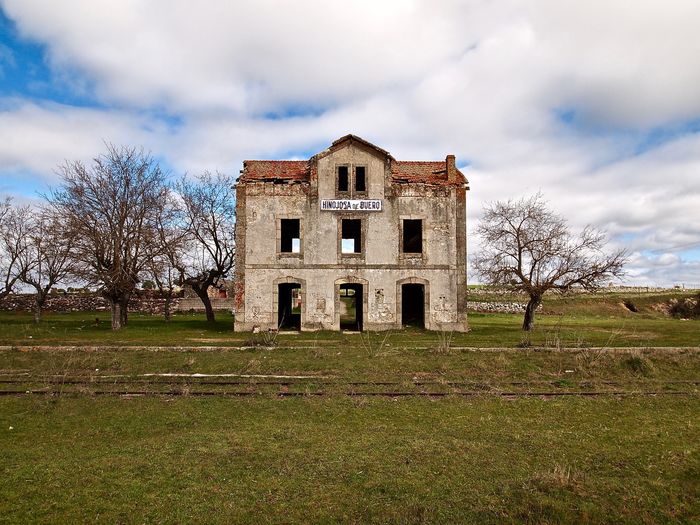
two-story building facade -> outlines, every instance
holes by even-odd
[[[467,329],[466,298],[466,177],[456,168],[454,155],[440,162],[398,161],[387,152],[354,135],[346,135],[307,161],[245,161],[236,188],[237,200],[235,293],[235,330],[274,329],[385,330],[411,324],[431,329],[463,331]]]

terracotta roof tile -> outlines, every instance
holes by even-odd
[[[453,166],[454,174],[451,181],[448,177],[448,161],[397,161],[386,152],[368,142],[353,135],[348,135],[334,142],[332,147],[337,147],[347,141],[357,141],[386,155],[391,166],[391,178],[393,183],[400,184],[422,184],[438,186],[460,186],[468,184],[464,175],[457,169]],[[316,169],[316,155],[309,160],[244,160],[244,168],[238,182],[310,182],[312,170]],[[449,156],[450,162],[454,165],[454,156]]]
[[[298,160],[294,161],[286,160],[247,160],[243,162],[244,168],[242,175],[239,178],[239,182],[290,181],[304,182],[309,180],[309,163],[305,160]]]
[[[459,170],[456,170],[457,178],[452,181],[448,181],[447,166],[446,161],[394,161],[391,166],[392,182],[399,183],[419,183],[431,185],[460,186],[468,183],[465,177]]]

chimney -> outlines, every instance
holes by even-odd
[[[457,177],[456,162],[455,155],[446,155],[446,165],[447,175],[448,181],[454,181]]]

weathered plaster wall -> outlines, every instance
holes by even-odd
[[[399,327],[401,322],[400,301],[397,296],[397,281],[426,283],[426,329],[466,330],[466,243],[458,238],[466,235],[465,228],[456,224],[467,220],[458,203],[465,205],[462,188],[415,185],[391,184],[388,162],[376,153],[357,146],[349,146],[319,158],[316,179],[309,184],[275,184],[271,182],[248,183],[239,190],[238,227],[245,227],[244,239],[239,232],[239,250],[244,249],[245,261],[238,261],[245,268],[244,290],[239,290],[235,330],[272,329],[277,327],[277,285],[281,282],[303,282],[302,330],[339,329],[336,286],[340,280],[363,282],[366,304],[364,328],[373,330]],[[347,198],[383,199],[382,212],[354,212],[320,211],[320,199],[336,199],[336,169],[338,165],[365,166],[367,170],[367,192],[359,196],[351,193]],[[338,246],[341,218],[359,218],[363,220],[364,251],[361,255],[342,255]],[[280,218],[301,218],[301,254],[278,254]],[[419,255],[401,253],[401,219],[423,219],[423,253]],[[243,268],[237,268],[237,282],[241,282]]]

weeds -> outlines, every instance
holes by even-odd
[[[382,333],[378,332],[372,332],[368,330],[360,333],[360,340],[365,354],[369,357],[376,357],[382,348],[384,348],[391,335],[391,331],[386,331]]]
[[[429,350],[433,353],[441,355],[451,355],[455,351],[452,349],[453,331],[448,331],[442,328],[437,332],[437,345],[433,347]]]
[[[623,367],[637,375],[646,376],[653,375],[655,368],[653,364],[649,359],[638,353],[634,353],[625,358],[622,362]]]
[[[578,481],[580,476],[573,472],[570,466],[557,464],[550,470],[536,475],[533,480],[539,489],[545,491],[553,490],[570,489],[574,488]]]
[[[515,346],[518,348],[530,348],[534,345],[533,344],[531,340],[531,336],[530,332],[525,332],[522,336],[520,342]]]
[[[607,352],[603,349],[592,349],[588,348],[581,351],[576,354],[575,359],[577,364],[577,368],[583,371],[592,371],[599,368],[607,358]]]

